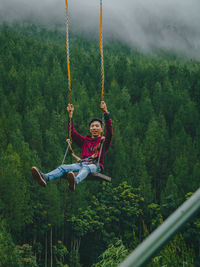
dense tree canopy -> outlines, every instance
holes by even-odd
[[[100,266],[104,261],[106,266],[114,266],[150,232],[158,226],[188,195],[199,187],[200,165],[200,63],[193,60],[179,58],[174,55],[169,55],[161,51],[155,55],[145,55],[120,43],[114,42],[105,43],[104,48],[105,72],[105,100],[113,120],[114,134],[112,145],[108,153],[105,164],[105,172],[112,177],[112,184],[85,181],[79,185],[74,193],[68,192],[66,180],[58,180],[51,182],[45,189],[40,187],[32,179],[30,171],[31,166],[38,166],[43,172],[47,172],[61,164],[65,150],[67,134],[67,71],[64,33],[57,29],[47,29],[33,25],[17,25],[12,27],[3,24],[0,29],[0,214],[0,265],[2,266],[34,266],[58,266]],[[98,42],[72,35],[70,42],[70,50],[72,85],[72,102],[75,106],[74,119],[76,129],[82,134],[88,134],[88,123],[92,117],[101,116],[99,105],[101,84],[100,61]],[[200,223],[198,219],[186,225],[183,234],[176,237],[152,262],[168,266],[176,266],[184,262],[193,267],[200,258],[199,251],[194,249],[200,245],[199,232]],[[109,258],[120,250],[123,257]],[[174,244],[181,253],[176,256]],[[73,144],[76,153],[80,154],[80,150]],[[72,159],[69,155],[66,162],[71,163]]]

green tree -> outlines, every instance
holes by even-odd
[[[18,249],[21,256],[23,260],[23,267],[38,267],[38,263],[37,265],[35,256],[33,256],[32,248],[33,247],[28,244],[24,244],[21,246],[17,246]]]
[[[147,171],[150,177],[152,177],[152,187],[155,191],[156,195],[155,198],[156,196],[155,202],[160,201],[160,193],[163,187],[165,186],[168,174],[168,135],[166,127],[165,119],[161,116],[160,116],[157,121],[154,117],[150,122],[146,133],[146,136],[144,142],[144,151],[146,162]]]
[[[182,235],[180,234],[175,236],[173,240],[167,245],[165,247],[159,254],[159,255],[152,259],[152,262],[147,266],[159,266],[174,266],[172,267],[179,266],[189,266],[193,267],[197,265],[194,264],[194,254],[193,249],[187,247]]]
[[[16,266],[17,267],[21,267],[23,266],[22,259],[19,252],[16,247],[13,241],[11,236],[8,232],[5,226],[5,220],[4,222],[1,218],[0,221],[0,267],[3,267],[8,266],[12,267]]]
[[[1,155],[0,166],[0,174],[1,172],[0,181],[1,185],[0,190],[0,198],[2,202],[3,207],[3,211],[2,213],[4,217],[8,223],[10,227],[13,232],[21,230],[27,222],[30,222],[30,214],[28,215],[29,211],[31,214],[31,208],[28,208],[28,203],[29,199],[26,197],[27,185],[23,180],[21,163],[19,155],[15,151],[14,153],[10,144],[7,149],[3,155]]]
[[[166,186],[162,193],[161,198],[162,200],[162,204],[169,210],[168,212],[172,213],[172,212],[176,206],[177,207],[180,202],[179,197],[178,190],[179,192],[178,187],[175,182],[174,179],[173,174],[169,175]]]
[[[102,267],[100,266],[111,267],[118,266],[128,255],[128,251],[123,244],[121,240],[119,240],[115,242],[115,244],[110,245],[104,253],[99,257],[100,261],[92,266],[95,267]]]

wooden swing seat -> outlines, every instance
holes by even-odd
[[[111,177],[105,175],[101,173],[90,173],[87,177],[86,179],[89,180],[94,180],[96,181],[103,180],[107,182],[111,182]],[[78,172],[73,173],[76,175],[74,176],[77,176]]]
[[[96,181],[103,180],[101,181],[111,182],[111,177],[105,175],[101,173],[91,173],[85,178],[88,180],[92,181]],[[65,179],[67,178],[67,174],[64,174],[63,178]],[[75,176],[79,175],[78,174],[78,172],[74,172]]]

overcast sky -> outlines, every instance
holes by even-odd
[[[178,51],[192,57],[200,58],[200,0],[109,0],[103,0],[103,14],[104,40],[113,37],[124,41],[132,46],[138,47],[145,50],[151,49],[153,47],[163,48],[169,50]],[[44,24],[65,24],[65,0],[0,0],[0,20],[12,22],[15,21],[25,21],[31,18],[34,22],[38,22]],[[71,29],[95,36],[99,35],[99,4],[100,0],[69,0],[70,20]]]

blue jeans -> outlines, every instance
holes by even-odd
[[[72,171],[73,172],[78,172],[78,174],[76,177],[76,182],[77,184],[83,180],[87,177],[89,173],[94,172],[100,172],[99,167],[98,169],[97,164],[89,164],[89,162],[81,162],[83,163],[78,163],[70,164],[68,165],[64,164],[60,166],[54,170],[46,174],[47,180],[48,181],[54,180],[54,179],[62,177],[64,174]]]

